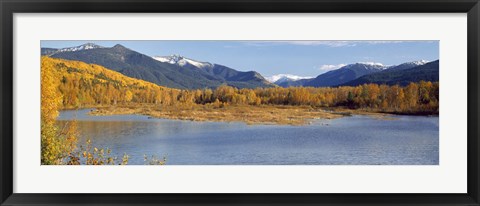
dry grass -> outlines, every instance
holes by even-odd
[[[385,113],[381,111],[377,111],[360,109],[350,109],[342,107],[332,107],[334,108],[329,108],[329,111],[333,113],[340,114],[348,116],[355,115],[367,115],[374,118],[385,120],[395,120],[398,118],[394,118],[391,113]]]
[[[320,108],[313,108],[309,106],[283,106],[263,105],[259,106],[239,105],[227,106],[220,108],[209,105],[181,105],[169,106],[147,105],[135,106],[120,106],[99,108],[89,113],[92,115],[107,115],[130,114],[141,114],[159,118],[198,121],[213,121],[236,122],[244,122],[248,124],[268,124],[291,125],[302,125],[307,124],[313,119],[329,119],[342,117],[343,115],[338,113],[326,111]]]

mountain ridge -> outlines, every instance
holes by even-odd
[[[77,47],[81,49],[57,49],[52,53],[53,50],[46,48],[42,48],[42,54],[55,58],[81,61],[86,63],[97,64],[121,73],[127,76],[151,82],[161,86],[165,86],[173,88],[188,89],[215,88],[224,84],[241,88],[270,87],[275,86],[268,83],[260,74],[249,72],[244,73],[227,67],[220,67],[228,70],[236,76],[233,80],[220,75],[216,75],[208,70],[200,70],[190,67],[181,66],[156,60],[149,56],[135,51],[118,44],[112,47],[92,46],[95,44],[84,44]],[[252,79],[247,79],[249,74]]]
[[[393,85],[397,84],[403,86],[405,86],[412,82],[426,81],[437,82],[439,81],[439,60],[435,60],[424,64],[405,69],[389,69],[382,72],[366,75],[346,83],[337,86],[358,86],[358,85],[371,83]]]
[[[282,87],[298,86],[313,87],[331,87],[347,85],[357,85],[361,83],[388,83],[397,82],[402,84],[419,79],[438,81],[438,70],[432,69],[428,70],[431,74],[427,74],[427,70],[415,71],[410,69],[432,63],[425,60],[418,60],[390,66],[374,62],[359,62],[346,65],[311,78],[288,74],[277,74],[266,78],[256,71],[239,71],[223,65],[197,60],[176,54],[168,56],[149,56],[130,49],[120,44],[109,47],[105,47],[90,43],[77,46],[57,49],[53,48],[41,48],[42,55],[69,60],[75,60],[93,64],[97,64],[131,77],[151,82],[161,86],[182,89],[216,88],[221,85],[227,85],[239,88],[274,87],[278,85]],[[421,77],[415,77],[410,75],[420,75]]]
[[[327,87],[339,85],[350,81],[358,78],[364,75],[372,73],[379,72],[387,68],[388,67],[381,64],[363,63],[359,62],[359,63],[350,64],[342,67],[338,69],[327,72],[319,75],[310,81],[306,82],[304,86],[321,87]]]
[[[228,85],[241,88],[254,88],[245,84],[250,84],[255,87],[268,86],[275,86],[269,82],[259,73],[255,71],[238,71],[229,67],[223,65],[200,61],[195,60],[179,55],[171,55],[169,56],[154,56],[153,58],[158,61],[164,62],[186,68],[196,69],[204,71],[211,75],[221,78],[224,81],[228,82]]]

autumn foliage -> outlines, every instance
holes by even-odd
[[[240,105],[238,108],[272,105],[306,106],[314,108],[324,108],[341,107],[366,111],[405,114],[439,114],[439,83],[422,81],[402,87],[397,85],[390,86],[386,85],[366,84],[354,87],[317,88],[307,87],[240,89],[225,85],[215,88],[209,88],[193,90],[181,90],[164,87],[145,81],[128,77],[98,65],[46,57],[42,57],[41,62],[41,145],[42,149],[41,160],[42,164],[126,164],[128,160],[128,154],[122,158],[110,157],[110,150],[93,147],[89,141],[86,146],[77,147],[77,136],[76,123],[72,121],[62,128],[58,128],[55,123],[59,110],[70,108],[84,108],[100,106],[111,106],[120,105],[127,106],[150,105],[160,109],[166,107],[179,109],[187,107],[206,105],[210,108],[222,108],[232,105]],[[151,157],[152,159],[145,158],[148,164],[164,164],[166,161]]]
[[[127,77],[119,73],[100,66],[76,61],[71,61],[42,57],[42,66],[51,68],[55,70],[58,89],[62,95],[61,100],[62,108],[78,108],[102,105],[113,105],[133,103],[144,103],[170,105],[183,104],[213,104],[219,107],[230,105],[307,105],[314,107],[336,107],[341,106],[356,109],[381,112],[411,114],[438,114],[439,100],[439,82],[425,82],[411,83],[406,87],[371,84],[366,84],[354,87],[319,88],[307,87],[239,89],[230,86],[224,85],[214,89],[207,88],[200,90],[180,90],[163,87],[144,81]]]
[[[65,128],[59,128],[54,124],[58,115],[58,110],[62,107],[61,99],[62,97],[57,90],[59,85],[57,80],[58,76],[57,73],[53,67],[49,67],[47,62],[42,61],[41,74],[41,150],[41,164],[60,164],[66,161],[75,148],[76,142],[75,131],[76,133],[76,127],[75,122],[70,122]]]

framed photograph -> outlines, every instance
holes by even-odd
[[[168,1],[160,0],[135,2],[130,0],[96,1],[2,1],[0,5],[2,19],[1,46],[1,168],[0,183],[1,205],[322,205],[439,205],[479,205],[478,97],[479,87],[479,0],[357,1],[219,1],[202,0]]]

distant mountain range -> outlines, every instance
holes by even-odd
[[[310,78],[306,79],[301,79],[293,81],[294,80],[290,80],[278,83],[277,85],[285,88],[292,87],[297,87],[306,85],[306,84],[314,79],[315,78]]]
[[[212,67],[215,65],[207,62],[205,62],[197,61],[189,58],[178,55],[172,55],[170,56],[154,56],[153,58],[158,61],[173,64],[184,67],[190,67],[200,69]]]
[[[406,86],[411,82],[426,81],[430,81],[434,82],[439,81],[439,59],[428,63],[422,62],[424,64],[417,64],[405,63],[409,65],[408,66],[404,64],[376,73],[365,75],[361,77],[343,84],[341,86],[355,86],[369,83],[382,84],[393,85],[397,84],[402,86]]]
[[[273,83],[277,85],[283,87],[298,86],[302,86],[307,82],[314,78],[312,77],[304,77],[295,75],[287,74],[277,74],[279,75],[274,75],[266,78],[268,81]]]
[[[338,69],[327,72],[312,79],[304,79],[285,81],[276,84],[283,87],[296,86],[326,87],[343,86],[356,86],[367,83],[372,83],[393,85],[396,84],[405,85],[411,82],[417,82],[422,80],[427,81],[439,81],[439,68],[438,61],[429,62],[424,60],[409,62],[393,66],[388,66],[378,63],[356,63],[347,65]]]
[[[166,63],[179,66],[179,67],[196,70],[203,71],[211,75],[221,79],[222,81],[229,82],[226,84],[239,88],[245,88],[268,87],[276,86],[269,82],[259,73],[254,71],[242,72],[222,65],[199,61],[178,55],[172,55],[170,56],[157,56],[153,57],[155,60]]]
[[[256,71],[239,71],[222,65],[196,60],[178,55],[150,57],[118,44],[112,47],[105,47],[89,43],[78,46],[58,49],[52,48],[41,48],[41,55],[55,58],[80,61],[92,64],[97,64],[112,70],[117,71],[127,76],[151,82],[161,86],[183,89],[215,88],[223,84],[239,88],[274,87],[274,86],[289,87],[294,86],[317,87],[355,86],[367,83],[372,83],[393,85],[395,84],[406,85],[410,82],[417,82],[421,80],[430,81],[439,81],[439,61],[428,62],[424,60],[409,62],[393,66],[388,66],[378,63],[361,62],[347,65],[335,70],[321,74],[316,77],[305,77],[289,74],[279,74],[265,78]]]
[[[57,53],[66,52],[70,52],[84,50],[94,49],[101,48],[106,48],[92,43],[88,43],[79,46],[64,48],[59,49],[51,48],[41,48],[41,52],[42,56],[46,55],[50,56],[55,54]]]
[[[209,67],[203,67],[190,59],[177,56],[172,56],[172,60],[166,61],[158,56],[156,59],[127,48],[119,44],[112,47],[104,47],[89,43],[80,46],[60,49],[44,48],[40,49],[42,54],[56,58],[81,61],[88,63],[97,64],[119,72],[127,76],[151,82],[163,86],[182,89],[190,89],[215,88],[223,84],[241,88],[272,87],[275,85],[267,81],[258,73],[253,71],[247,72],[241,72],[225,66],[215,64],[205,63]]]
[[[379,72],[387,68],[388,67],[381,64],[375,63],[356,63],[354,64],[350,64],[345,66],[338,69],[327,72],[318,76],[312,80],[307,82],[302,86],[323,87],[327,87],[340,85],[342,84],[358,78],[364,75],[372,73]]]
[[[278,74],[269,77],[265,77],[268,81],[276,84],[289,81],[296,81],[302,79],[310,79],[314,77],[306,77],[289,74]]]
[[[409,69],[412,68],[423,65],[429,63],[429,61],[424,60],[421,60],[417,61],[408,62],[398,65],[394,66],[390,66],[388,69],[388,71],[401,70]]]

